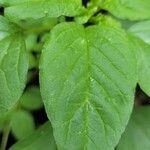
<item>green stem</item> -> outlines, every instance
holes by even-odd
[[[1,145],[1,150],[6,150],[7,143],[10,131],[10,122],[7,122],[3,130],[3,133]]]

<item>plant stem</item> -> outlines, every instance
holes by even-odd
[[[7,143],[9,135],[10,129],[10,122],[7,122],[3,130],[3,133],[1,145],[1,150],[6,150]]]

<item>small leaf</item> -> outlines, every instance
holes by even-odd
[[[21,110],[14,112],[11,119],[11,127],[13,135],[18,139],[21,139],[31,134],[31,132],[32,134],[35,128],[35,126],[33,118],[31,114],[25,111]]]
[[[112,13],[115,16],[119,18],[124,19],[135,20],[150,19],[150,12],[149,14],[150,6],[150,1],[148,0],[108,0],[106,1],[105,1],[101,3],[100,4],[101,8],[105,9]]]
[[[150,111],[150,107],[148,106],[143,106],[145,107],[136,108],[133,113],[128,125],[126,129],[124,134],[123,134],[121,139],[117,147],[117,150],[149,150],[150,148],[150,126],[149,128],[150,122],[150,116],[149,118]]]
[[[130,47],[129,41],[127,35],[120,27],[108,24],[110,23],[92,26],[85,29],[84,26],[73,23],[62,23],[53,28],[51,35],[45,46],[41,57],[40,74],[40,83],[41,91],[48,117],[51,120],[54,131],[54,136],[59,150],[103,150],[112,150],[118,142],[121,135],[124,130],[130,115],[133,106],[135,85],[137,81],[136,72],[136,61],[135,54]]]
[[[22,140],[21,140],[11,147],[9,150],[43,150],[41,149],[46,150],[55,150],[57,149],[56,146],[53,135],[52,130],[50,123],[47,122],[36,131],[34,133]]]
[[[26,109],[33,110],[35,110],[40,108],[44,105],[43,104],[40,93],[39,87],[35,86],[31,86],[33,87],[28,88],[22,96],[20,100],[20,105]]]

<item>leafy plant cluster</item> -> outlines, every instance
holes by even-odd
[[[88,1],[74,0],[0,0],[0,7],[1,11],[0,18],[0,122],[1,144],[1,150],[68,150],[112,150],[116,148],[118,150],[150,150],[150,119],[149,117],[150,109],[148,105],[143,105],[135,97],[137,84],[144,91],[147,96],[150,96],[150,0],[92,0]],[[48,120],[45,116],[44,108],[45,109]],[[15,139],[15,141],[11,143],[10,139]],[[34,114],[38,111],[38,117]]]

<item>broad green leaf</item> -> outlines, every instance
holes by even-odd
[[[41,91],[48,117],[51,120],[54,131],[54,136],[59,150],[113,150],[118,142],[122,132],[123,132],[127,123],[132,109],[134,98],[134,90],[136,82],[136,64],[135,55],[130,46],[128,38],[125,32],[117,26],[111,25],[108,23],[93,26],[85,28],[81,25],[73,23],[62,23],[53,28],[51,35],[45,46],[41,57],[40,72],[40,83]]]
[[[150,20],[147,21],[139,22],[130,27],[129,30],[130,32],[141,39],[145,42],[149,44],[150,44]]]
[[[144,106],[146,107],[140,107],[135,109],[130,120],[128,125],[126,129],[124,134],[123,134],[121,139],[117,147],[117,150],[149,150],[150,148],[150,116],[149,118],[150,111],[150,107],[148,106]]]
[[[25,111],[21,110],[14,112],[11,118],[11,127],[13,135],[18,139],[22,139],[27,136],[31,134],[31,132],[32,134],[35,128],[35,126],[33,118],[31,114]]]
[[[22,93],[25,86],[26,78],[28,67],[28,59],[25,47],[25,42],[22,36],[13,25],[8,22],[4,17],[0,16],[0,113],[2,113],[13,107],[19,99]]]
[[[102,3],[100,3],[100,7],[102,7],[102,8],[107,10],[113,14],[115,16],[119,18],[124,19],[135,20],[150,19],[150,11],[149,13],[150,7],[150,1],[148,0],[107,0]]]
[[[43,104],[40,93],[39,87],[35,86],[31,86],[33,87],[28,88],[22,96],[20,100],[20,105],[25,108],[31,110],[35,110],[40,108],[44,105]]]
[[[42,126],[36,131],[32,134],[25,138],[26,139],[21,140],[12,146],[9,150],[55,150],[57,149],[56,146],[53,135],[52,130],[50,123],[46,123]]]
[[[31,0],[17,1],[14,4],[13,2],[9,0],[9,1],[6,0],[6,4],[9,6],[5,8],[5,16],[14,21],[19,20],[24,20],[32,18],[33,19],[37,19],[47,17],[53,18],[58,17],[63,15],[66,16],[75,16],[80,14],[81,12],[82,14],[83,8],[81,2],[81,0]],[[4,1],[3,3],[5,4],[5,0]]]
[[[138,64],[138,82],[141,88],[144,92],[150,96],[150,85],[149,87],[150,83],[150,45],[147,44],[140,39],[139,39],[132,35],[130,35],[130,39],[133,45],[133,50],[134,48],[137,56]]]

